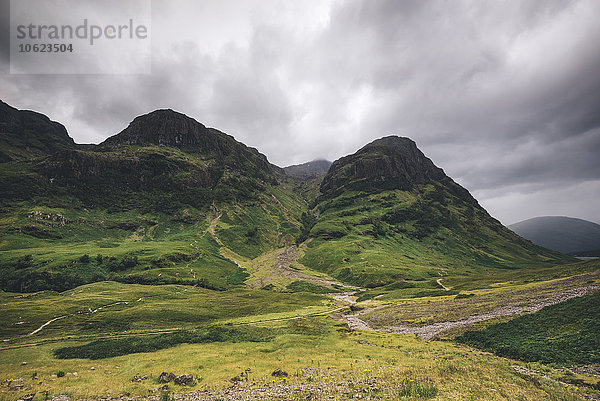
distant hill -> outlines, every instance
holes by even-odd
[[[514,232],[538,245],[567,254],[577,255],[600,250],[600,225],[592,222],[581,219],[559,216],[545,216],[530,219],[507,226]]]
[[[305,163],[286,167],[285,166],[284,170],[286,174],[294,176],[322,176],[326,174],[332,164],[332,162],[325,160],[316,160]]]

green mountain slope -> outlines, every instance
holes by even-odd
[[[0,164],[0,198],[3,215],[0,223],[0,263],[2,288],[14,291],[35,291],[47,288],[62,290],[86,283],[108,279],[126,282],[152,284],[181,283],[221,289],[243,284],[245,275],[236,262],[221,255],[221,247],[225,245],[242,256],[253,258],[268,250],[293,243],[300,232],[299,217],[306,207],[301,197],[292,192],[281,169],[271,164],[257,151],[238,142],[230,136],[205,126],[182,114],[167,110],[159,110],[135,119],[126,129],[97,146],[78,145],[25,161],[11,161]],[[39,136],[45,139],[46,131],[39,131]]]
[[[7,130],[30,144],[32,136],[40,144],[34,152],[31,145],[4,146],[6,153],[23,157],[6,157],[0,165],[0,287],[12,291],[63,290],[94,281],[113,280],[129,283],[197,285],[222,290],[242,285],[249,275],[241,265],[285,246],[303,243],[299,268],[309,268],[354,285],[379,286],[402,280],[430,280],[446,274],[481,273],[491,269],[506,269],[562,263],[571,259],[526,242],[488,215],[466,190],[451,180],[407,138],[385,137],[332,164],[322,161],[282,169],[269,163],[265,156],[217,130],[209,128],[191,118],[171,110],[158,110],[136,118],[125,129],[98,145],[75,145],[62,126],[34,113],[18,111],[5,105],[0,127],[27,126],[29,131]],[[39,125],[25,124],[23,118],[33,116]]]
[[[391,136],[374,141],[353,154],[335,161],[320,186],[322,195],[318,199],[315,211],[318,216],[311,224],[309,236],[313,238],[302,262],[313,269],[324,271],[346,282],[369,286],[385,285],[397,280],[421,280],[451,274],[461,274],[479,272],[491,269],[511,269],[537,265],[561,263],[570,259],[559,254],[540,247],[522,239],[493,219],[464,188],[457,184],[423,154],[410,139]]]
[[[299,194],[304,200],[306,206],[314,204],[315,199],[320,195],[319,187],[323,178],[328,171],[332,163],[326,160],[315,160],[302,164],[289,166],[284,168],[284,171],[286,175],[286,180],[292,187],[295,193]]]

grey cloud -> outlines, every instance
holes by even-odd
[[[586,216],[592,216],[596,198],[569,203],[567,187],[577,187],[581,198],[600,191],[600,71],[600,51],[595,40],[600,34],[595,16],[600,12],[600,3],[593,0],[545,1],[530,0],[515,2],[358,0],[300,3],[265,0],[253,4],[228,1],[212,7],[210,2],[179,0],[175,9],[169,1],[153,1],[153,73],[147,76],[0,76],[3,99],[16,106],[37,109],[64,123],[77,141],[99,141],[125,127],[136,115],[164,107],[179,110],[210,126],[217,127],[265,153],[275,164],[286,165],[324,157],[332,159],[351,153],[373,139],[390,134],[410,136],[446,172],[475,193],[504,221],[512,223],[519,203],[547,201],[573,215],[587,202]]]

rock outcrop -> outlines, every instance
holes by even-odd
[[[447,178],[443,171],[439,168],[417,148],[415,142],[408,138],[395,136],[389,136],[374,141],[365,146],[355,153],[341,158],[332,164],[321,185],[321,193],[328,194],[334,192],[343,186],[354,188],[365,188],[379,186],[385,189],[409,189],[416,184],[425,184],[432,181],[439,181]]]
[[[74,149],[76,145],[62,124],[52,121],[45,115],[32,111],[15,109],[0,100],[0,162],[27,160],[51,154],[63,149]]]

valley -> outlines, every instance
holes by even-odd
[[[269,163],[265,156],[230,136],[173,110],[159,110],[135,118],[127,128],[98,145],[76,145],[61,125],[37,113],[18,110],[1,103],[0,180],[0,400],[185,400],[311,399],[564,400],[600,399],[598,348],[600,309],[595,307],[600,286],[600,260],[579,260],[524,240],[495,219],[468,192],[425,156],[411,139],[394,136],[383,137],[334,162],[320,161],[282,168]],[[190,376],[167,381],[163,372]]]

